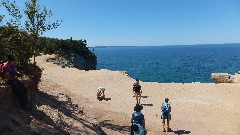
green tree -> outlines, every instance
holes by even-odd
[[[10,13],[8,14],[14,18],[12,20],[8,22],[8,25],[21,26],[20,28],[22,28],[29,34],[31,42],[32,42],[32,48],[34,60],[34,65],[35,63],[35,59],[37,51],[38,42],[38,38],[47,31],[53,29],[57,29],[55,28],[59,27],[62,22],[62,20],[58,20],[54,22],[49,22],[47,21],[53,14],[51,10],[47,10],[47,9],[45,6],[41,7],[37,2],[37,0],[29,0],[26,2],[25,3],[25,9],[23,10],[24,14],[22,14],[20,9],[16,6],[16,2],[15,1],[11,2],[8,0],[7,1],[3,1],[3,5],[7,10]],[[26,20],[25,20],[24,24],[21,24],[22,15],[25,15]]]
[[[27,20],[25,21],[25,25],[27,32],[31,35],[33,43],[34,59],[34,64],[35,62],[35,57],[37,49],[38,43],[38,37],[40,36],[47,31],[53,29],[55,29],[61,25],[62,20],[60,21],[58,20],[52,23],[50,22],[45,21],[53,15],[53,14],[51,10],[48,11],[46,7],[44,5],[42,9],[39,4],[38,4],[36,0],[30,0],[25,3],[26,7],[26,8],[24,11],[24,12],[27,16]]]
[[[29,62],[29,58],[33,55],[31,51],[28,51],[32,49],[31,48],[28,34],[24,31],[20,31],[17,27],[9,26],[1,26],[0,29],[0,54],[1,52],[0,60],[6,59],[5,58],[5,56],[10,53],[10,54],[14,54],[18,68],[23,69],[27,67]],[[23,72],[25,72],[24,70]]]
[[[21,26],[21,21],[22,15],[20,11],[20,8],[16,6],[16,2],[14,0],[13,2],[7,1],[3,1],[2,4],[5,7],[9,14],[10,18],[10,19],[5,22],[3,26],[0,26],[0,39],[1,45],[0,43],[2,58],[1,56],[1,60],[3,60],[5,56],[9,53],[13,54],[16,58],[17,65],[18,67],[25,66],[28,64],[29,59],[33,54],[31,51],[31,46],[29,40],[29,34],[25,31],[24,30],[22,24]],[[2,15],[3,17],[5,16],[3,15]]]

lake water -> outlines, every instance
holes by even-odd
[[[173,82],[179,82],[183,83],[190,82],[213,82],[210,77],[211,73],[220,72],[235,73],[240,70],[240,44],[223,44],[219,45],[203,45],[179,46],[149,46],[127,47],[95,47],[94,52],[97,56],[97,69],[103,69],[116,70],[127,71],[129,75],[133,78],[137,78],[143,81],[150,82],[162,82],[166,83]]]

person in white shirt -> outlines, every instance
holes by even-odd
[[[97,98],[100,102],[101,101],[105,99],[105,93],[104,95],[105,89],[106,88],[100,87],[99,86],[97,93]]]

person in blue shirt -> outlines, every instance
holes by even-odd
[[[136,104],[136,106],[134,108],[134,113],[132,114],[131,121],[132,124],[131,129],[131,135],[137,135],[135,134],[144,135],[146,134],[145,125],[145,120],[144,116],[141,112],[141,111],[143,108],[143,106],[138,104]]]
[[[171,119],[171,107],[169,103],[168,104],[169,99],[167,98],[165,98],[165,102],[162,104],[161,109],[161,118],[163,121],[162,122],[163,128],[163,132],[166,132],[164,125],[165,127],[165,119],[167,119],[167,132],[170,132],[171,130],[170,125],[169,127],[169,123]]]

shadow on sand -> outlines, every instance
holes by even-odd
[[[174,133],[178,135],[190,134],[192,132],[190,131],[182,130],[179,130],[175,131],[171,131]]]
[[[150,96],[141,96],[141,98],[148,98]],[[137,97],[135,95],[132,97]]]
[[[125,126],[115,125],[111,123],[110,122],[109,120],[105,120],[101,122],[99,122],[99,126],[101,126],[101,127],[109,129],[115,131],[119,132],[125,134],[123,133],[130,132],[130,126]]]
[[[103,100],[107,101],[112,99],[110,98],[106,98],[104,99]]]
[[[2,122],[0,122],[0,135],[17,134],[32,134],[36,135],[49,134],[67,135],[72,134],[86,134],[107,135],[101,128],[98,124],[91,123],[84,113],[84,110],[76,104],[73,104],[68,96],[60,93],[55,95],[47,93],[48,92],[38,91],[36,95],[31,104],[31,110],[27,111],[20,109],[18,106],[0,105],[0,118]],[[79,124],[79,127],[72,124],[69,120],[73,121]],[[113,127],[115,125],[108,125],[109,127]]]
[[[57,96],[51,95],[47,93],[40,91],[37,94],[39,100],[36,100],[33,102],[33,106],[40,106],[45,105],[50,107],[50,108],[58,110],[59,113],[57,115],[59,116],[59,120],[54,122],[50,117],[43,112],[39,110],[35,107],[34,109],[33,107],[31,112],[34,118],[42,123],[49,125],[50,125],[61,134],[73,134],[62,129],[68,129],[74,132],[72,133],[84,133],[88,134],[88,130],[90,130],[96,133],[97,134],[102,134],[104,135],[104,133],[98,125],[95,125],[81,118],[80,116],[85,114],[81,108],[79,108],[77,104],[72,104],[71,100],[72,99],[67,96],[63,94],[61,94]],[[86,130],[81,130],[76,127],[73,127],[64,121],[62,118],[64,118],[66,116],[82,124]],[[63,101],[61,101],[59,100],[59,96],[63,96],[67,99]]]
[[[143,106],[153,106],[153,104],[140,104]]]

